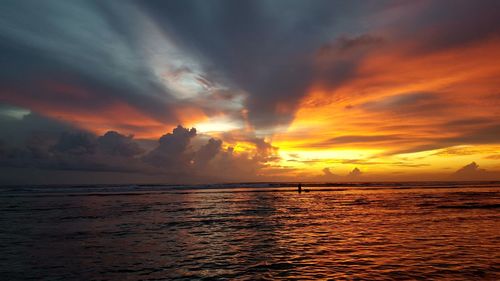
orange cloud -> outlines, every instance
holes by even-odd
[[[343,151],[368,151],[367,156],[356,156],[361,158],[379,159],[385,154],[399,151],[417,152],[459,145],[476,144],[492,145],[500,142],[500,137],[491,136],[490,131],[500,128],[498,120],[500,113],[500,97],[497,92],[500,87],[500,65],[496,63],[500,58],[500,38],[490,38],[471,44],[424,53],[418,53],[412,41],[402,42],[388,46],[378,39],[369,37],[349,44],[367,44],[369,49],[348,54],[345,50],[333,52],[331,57],[326,57],[325,50],[320,50],[316,62],[320,75],[301,102],[294,120],[286,132],[275,136],[272,143],[285,151],[291,152],[322,151],[333,156]],[[332,60],[336,63],[344,58],[359,59],[350,76],[332,84],[322,72]],[[436,157],[427,155],[427,164],[434,164],[445,167]],[[483,147],[485,153],[492,149]],[[474,157],[483,155],[476,153]],[[319,169],[319,165],[312,167]]]

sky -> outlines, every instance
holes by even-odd
[[[448,180],[500,180],[500,2],[495,0],[389,1],[274,0],[234,1],[230,0],[118,1],[1,0],[0,8],[0,184],[180,183],[267,181],[389,181]]]

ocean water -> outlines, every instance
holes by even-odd
[[[298,193],[288,184],[229,185],[204,187],[158,186],[15,187],[0,188],[0,280],[500,280],[500,183],[479,184],[429,183],[423,184],[399,183],[383,184],[322,184],[317,187],[305,187],[309,192]]]

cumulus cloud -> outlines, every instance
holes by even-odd
[[[231,131],[225,132],[220,136],[226,142],[234,144],[240,142],[247,143],[251,144],[254,148],[252,152],[257,157],[261,160],[267,161],[276,160],[278,159],[277,156],[278,147],[273,146],[270,142],[266,141],[264,138],[256,136],[255,132],[243,130],[235,130]]]
[[[107,131],[104,135],[97,138],[97,145],[99,150],[104,154],[111,155],[129,157],[135,156],[143,152],[138,143],[135,142],[132,135],[126,136],[114,131]]]
[[[263,140],[253,138],[255,148],[252,153],[248,151],[237,153],[230,146],[225,148],[222,140],[198,135],[195,128],[188,129],[178,125],[173,131],[162,136],[155,147],[148,150],[131,136],[126,136],[114,131],[109,131],[101,136],[96,136],[90,133],[81,131],[70,131],[61,133],[55,141],[51,142],[44,138],[40,138],[35,135],[22,146],[13,147],[0,142],[0,166],[7,167],[54,170],[105,172],[122,172],[135,173],[139,179],[143,175],[154,175],[163,181],[184,183],[189,182],[214,182],[246,180],[255,180],[267,163],[273,159],[274,151],[272,146]],[[198,138],[197,145],[194,140]]]
[[[51,150],[56,153],[71,154],[78,155],[89,154],[93,154],[96,150],[97,143],[95,137],[89,133],[83,132],[64,132],[60,137],[57,143],[53,146]]]
[[[342,178],[337,175],[333,173],[329,167],[326,167],[322,169],[323,174],[320,178],[319,180],[331,181],[332,180],[339,180]]]
[[[363,174],[357,167],[353,169],[348,175],[348,177],[352,178],[356,178],[360,177]]]
[[[449,176],[449,178],[454,180],[471,181],[481,181],[496,180],[500,180],[500,171],[496,170],[492,170],[480,168],[479,164],[474,161],[460,168]]]
[[[461,168],[456,171],[452,176],[457,179],[464,180],[486,180],[490,178],[492,176],[485,169],[481,169],[477,163],[475,162],[470,162],[472,163],[468,164]]]
[[[159,140],[159,146],[147,154],[144,158],[145,161],[155,166],[178,167],[186,166],[190,164],[191,157],[188,153],[187,149],[192,138],[196,136],[196,128],[189,129],[179,126],[174,129],[172,133],[168,133],[162,136]]]
[[[194,158],[194,162],[198,167],[202,167],[206,165],[211,160],[221,151],[222,145],[222,140],[218,140],[213,138],[210,138],[207,144],[203,145],[195,154]]]
[[[324,181],[333,181],[331,180],[342,182],[349,181],[353,181],[362,179],[366,179],[363,172],[359,169],[355,168],[348,173],[343,175],[338,175],[333,173],[329,167],[326,167],[322,169],[323,175],[319,176],[316,180]]]
[[[328,177],[334,176],[334,174],[329,170],[331,169],[327,167],[322,170],[325,176]]]

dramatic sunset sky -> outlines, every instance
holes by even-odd
[[[0,5],[0,184],[44,183],[191,183],[251,181],[500,180],[500,0],[403,1],[302,1],[284,0],[250,1],[187,0],[173,1],[55,1],[1,0]]]

